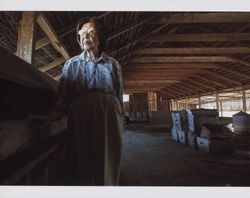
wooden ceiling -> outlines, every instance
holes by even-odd
[[[157,92],[170,99],[177,99],[191,97],[220,91],[231,88],[246,87],[250,84],[250,13],[244,12],[234,13],[178,12],[40,12],[37,21],[34,65],[47,74],[58,80],[60,77],[62,66],[66,59],[82,52],[76,41],[76,35],[75,28],[78,20],[85,16],[97,16],[103,20],[108,30],[108,49],[107,54],[117,59],[121,64],[123,71],[125,89],[125,93],[153,92]],[[1,12],[0,15],[1,28],[0,44],[15,53],[16,52],[18,25],[23,12]]]

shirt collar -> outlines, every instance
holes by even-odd
[[[87,62],[91,61],[91,60],[88,55],[86,50],[84,50],[80,55],[80,59],[81,61],[85,60]],[[101,55],[98,59],[97,62],[97,63],[103,61],[104,63],[107,62],[107,56],[103,51]]]

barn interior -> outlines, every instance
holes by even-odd
[[[76,25],[79,19],[94,16],[100,18],[107,28],[107,54],[115,58],[122,67],[124,86],[124,102],[123,106],[124,116],[123,153],[120,186],[250,186],[250,180],[250,92],[250,13],[246,12],[101,12],[47,11],[39,12],[1,11],[0,16],[0,55],[1,59],[0,78],[0,185],[75,185],[75,173],[70,141],[71,135],[67,125],[67,116],[55,121],[47,128],[42,128],[41,124],[30,119],[31,116],[47,114],[53,105],[63,66],[66,60],[81,53],[76,37]]]

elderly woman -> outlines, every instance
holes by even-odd
[[[70,130],[73,132],[77,167],[78,181],[78,185],[119,185],[121,150],[122,139],[121,134],[123,129],[122,108],[122,98],[123,88],[121,68],[117,61],[105,54],[104,50],[106,46],[106,37],[103,24],[96,18],[79,20],[77,27],[77,40],[82,50],[82,53],[66,61],[62,72],[62,76],[59,85],[59,92],[57,101],[54,111],[49,115],[55,116],[66,111],[68,112],[68,121]]]

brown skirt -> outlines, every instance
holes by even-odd
[[[79,96],[73,99],[69,109],[69,127],[74,136],[74,141],[78,179],[79,185],[119,185],[119,181],[121,160],[122,135],[123,125],[121,106],[116,96],[103,93],[93,92],[88,94]]]

